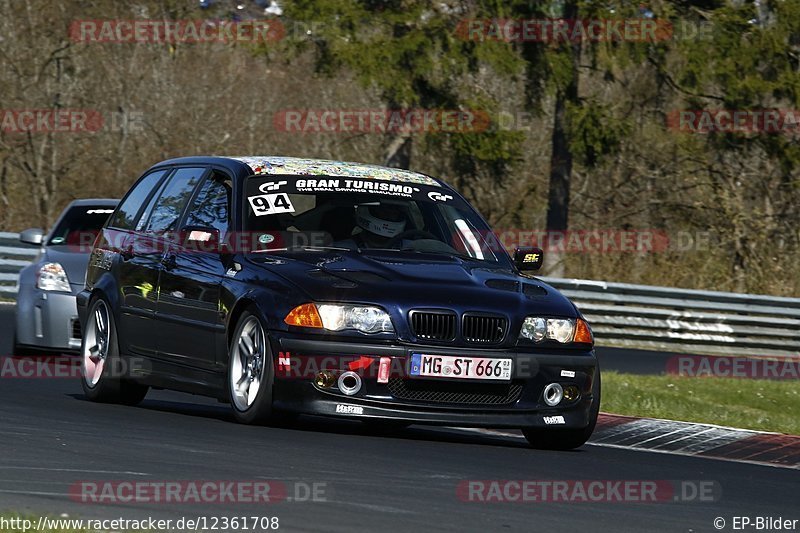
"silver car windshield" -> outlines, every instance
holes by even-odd
[[[83,206],[74,206],[68,210],[50,234],[47,244],[51,246],[79,244],[93,241],[93,236],[98,233],[114,210],[114,206],[97,206],[85,205]]]

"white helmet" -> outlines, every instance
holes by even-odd
[[[356,209],[356,221],[358,225],[365,230],[376,235],[388,238],[392,238],[402,233],[406,225],[406,219],[399,207],[394,205],[388,205],[384,203],[377,205],[359,205]]]

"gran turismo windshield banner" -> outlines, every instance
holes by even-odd
[[[466,206],[463,201],[440,187],[436,187],[415,183],[373,179],[342,177],[308,176],[288,177],[265,176],[249,178],[246,187],[246,194],[251,205],[255,205],[252,199],[267,196],[274,200],[274,195],[293,194],[348,193],[363,193],[390,197],[411,199],[424,202],[439,202],[458,207]],[[283,210],[287,213],[290,204],[283,204]]]

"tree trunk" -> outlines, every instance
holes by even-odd
[[[556,94],[552,135],[552,146],[546,229],[550,236],[552,232],[563,233],[568,229],[568,221],[570,197],[570,184],[572,172],[573,156],[569,144],[567,106],[578,105],[578,87],[579,81],[578,68],[581,51],[581,42],[564,45],[570,53],[571,67],[571,75],[565,87],[558,87]],[[555,249],[545,255],[547,263],[546,267],[548,275],[559,277],[565,276],[564,254]],[[578,20],[578,4],[573,0],[565,3],[564,10],[564,17],[569,20]]]
[[[398,133],[392,137],[386,152],[385,159],[385,166],[396,168],[409,169],[411,160],[412,138],[409,134]]]

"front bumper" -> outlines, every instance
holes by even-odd
[[[16,342],[19,346],[71,352],[77,352],[81,345],[81,329],[77,311],[75,296],[82,286],[72,285],[72,293],[49,291],[43,291],[31,285],[20,285],[16,307]]]
[[[570,351],[566,353],[534,353],[435,346],[370,344],[316,340],[285,334],[273,334],[272,339],[275,364],[275,377],[273,401],[276,409],[298,413],[366,419],[391,419],[424,424],[449,424],[474,427],[532,428],[539,427],[584,428],[591,423],[595,376],[599,371],[594,351]],[[482,381],[411,377],[407,374],[408,362],[412,352],[469,357],[512,358],[515,363],[511,381],[487,383]],[[362,387],[356,394],[347,396],[336,386],[320,387],[314,382],[318,372],[325,371],[338,375],[351,369],[361,375]],[[560,383],[563,388],[574,387],[579,391],[579,397],[572,401],[564,401],[553,407],[546,405],[543,396],[544,387],[551,383]],[[380,383],[378,379],[380,357],[390,358],[392,371],[387,383]]]

